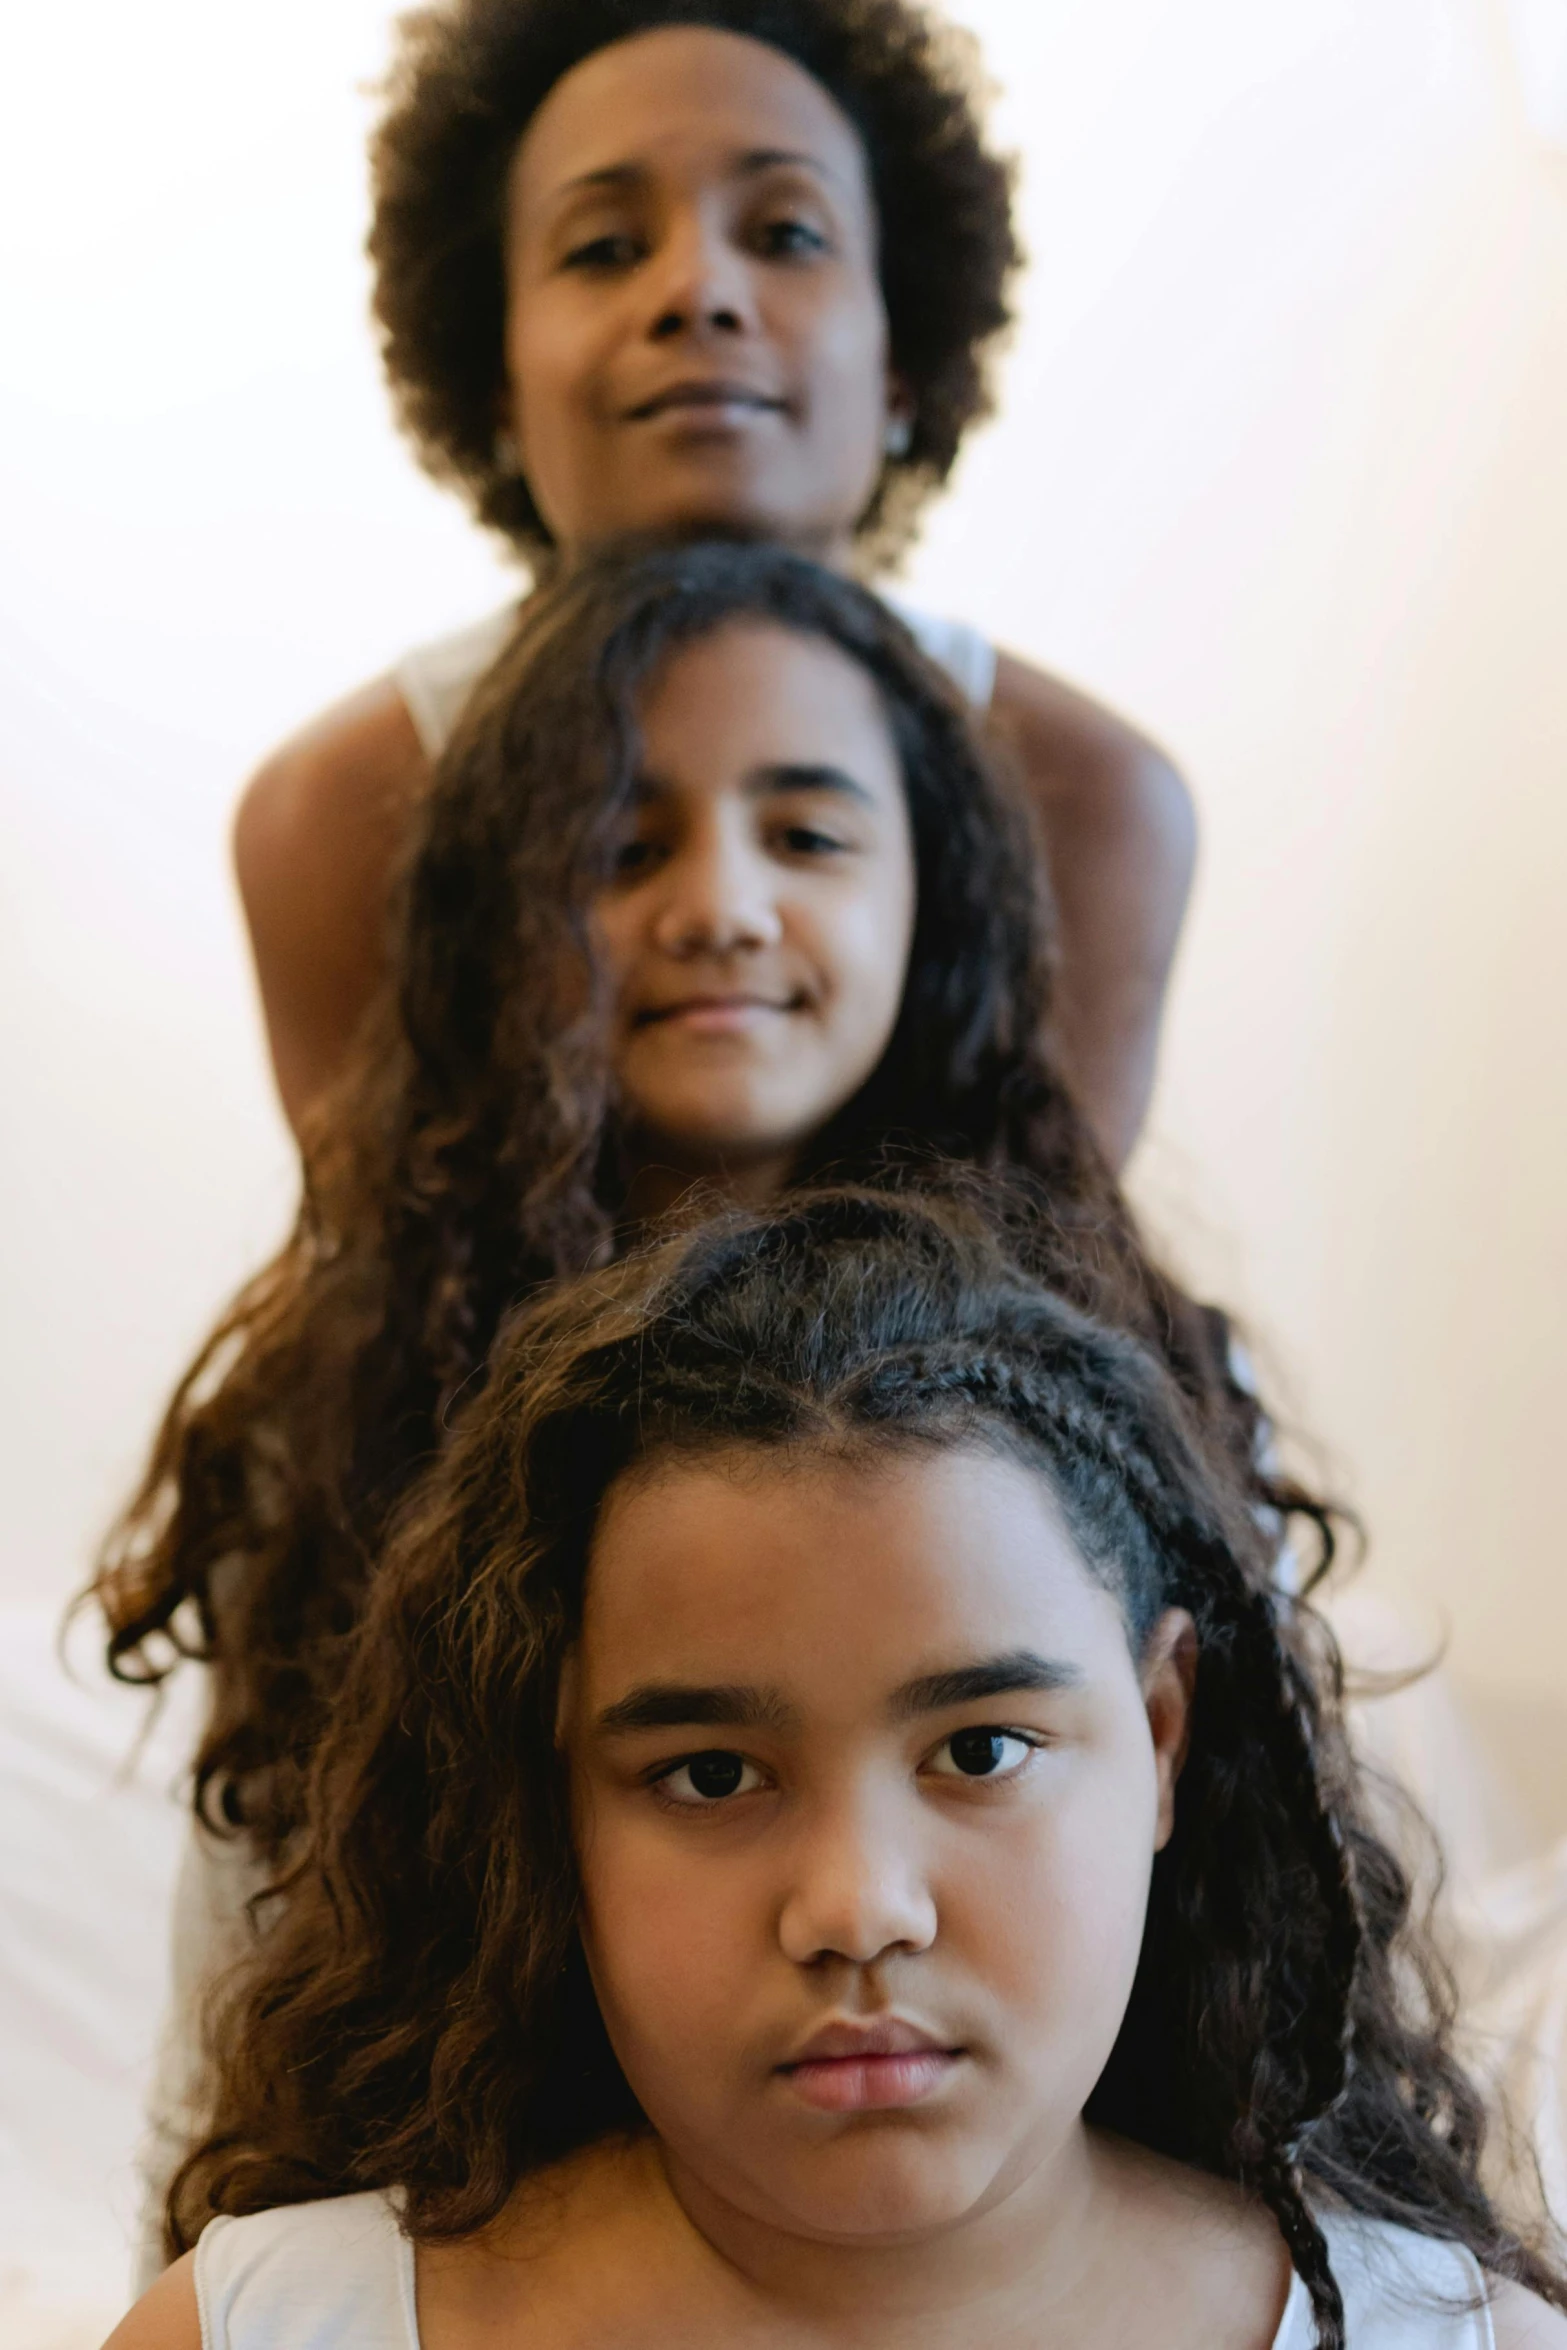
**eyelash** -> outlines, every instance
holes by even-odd
[[[774,837],[773,848],[789,855],[813,859],[848,855],[852,844],[814,826],[798,824],[782,828]],[[658,864],[663,845],[655,841],[633,839],[621,843],[611,852],[610,877],[623,881],[634,881],[645,877]]]
[[[757,1792],[755,1788],[737,1787],[726,1794],[681,1798],[667,1792],[672,1779],[706,1760],[738,1763],[742,1773],[759,1771],[759,1767],[733,1749],[703,1749],[658,1766],[646,1781],[654,1795],[670,1809],[688,1813],[721,1811],[740,1794]],[[939,1756],[958,1739],[984,1738],[1015,1743],[1028,1750],[1020,1761],[993,1773],[931,1772],[932,1776],[966,1781],[972,1785],[1010,1784],[1027,1770],[1032,1755],[1047,1747],[1050,1741],[1039,1732],[998,1724],[976,1724],[954,1732],[933,1751]]]
[[[605,232],[570,249],[562,257],[563,268],[588,272],[634,267],[647,254],[636,238],[624,232]],[[825,233],[796,218],[781,218],[765,223],[757,235],[763,259],[790,260],[831,252],[832,246]]]

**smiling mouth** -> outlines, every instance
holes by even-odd
[[[629,421],[645,421],[676,413],[721,420],[737,413],[782,414],[787,404],[782,399],[762,393],[753,387],[730,382],[693,382],[674,385],[626,411]]]
[[[760,1014],[785,1016],[802,1009],[804,999],[798,995],[779,999],[747,995],[702,995],[680,1000],[674,1004],[639,1009],[633,1016],[632,1025],[637,1029],[670,1024],[701,1028],[741,1027]]]

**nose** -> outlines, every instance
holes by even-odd
[[[675,224],[663,242],[656,267],[648,273],[653,305],[651,333],[654,340],[674,340],[683,336],[744,335],[756,325],[752,279],[746,261],[720,223],[706,221],[695,211]]]
[[[835,1959],[866,1966],[894,1953],[917,1954],[930,1948],[937,1934],[937,1910],[916,1833],[891,1807],[860,1800],[836,1805],[802,1833],[790,1886],[778,1919],[779,1944],[786,1956],[800,1966]]]
[[[716,830],[712,836],[692,843],[665,867],[654,923],[654,939],[665,954],[685,958],[702,955],[722,956],[767,948],[778,943],[783,927],[766,862],[748,851],[747,845]]]

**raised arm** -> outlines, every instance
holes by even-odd
[[[1112,1166],[1121,1167],[1138,1137],[1151,1094],[1164,997],[1190,888],[1196,849],[1195,813],[1185,782],[1166,756],[1124,722],[1072,688],[1008,655],[998,665],[991,723],[1020,763],[1041,819],[1060,924],[1060,1041],[1066,1068],[1085,1113]]]
[[[247,786],[233,828],[235,867],[249,932],[276,1081],[289,1120],[297,1132],[303,1112],[337,1072],[383,968],[387,892],[406,818],[428,780],[429,766],[401,693],[390,678],[377,681],[332,709],[268,760]]]

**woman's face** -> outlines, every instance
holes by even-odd
[[[507,424],[537,507],[556,543],[573,550],[630,532],[662,533],[714,526],[749,529],[827,559],[841,554],[872,495],[897,394],[890,381],[873,203],[860,136],[820,84],[781,52],[741,34],[681,25],[638,34],[596,52],[557,83],[522,137],[511,173],[508,231]]]
[[[689,2208],[721,2229],[724,2213],[840,2245],[910,2240],[1049,2185],[1082,2149],[1081,2111],[1119,2031],[1140,1950],[1152,1857],[1168,1836],[1193,1668],[1190,1618],[1172,1612],[1135,1663],[1117,1602],[1090,1578],[1041,1476],[990,1450],[964,1448],[869,1457],[737,1453],[656,1463],[613,1489],[593,1544],[582,1629],[561,1697],[581,1868],[583,1941],[610,2039]]]
[[[674,653],[654,680],[640,711],[642,771],[592,917],[596,949],[612,990],[612,1063],[625,1119],[641,1157],[684,1174],[748,1177],[762,1191],[785,1175],[796,1152],[860,1089],[883,1055],[899,1014],[915,914],[915,863],[900,764],[876,688],[864,670],[830,643],[763,622],[737,621]]]

